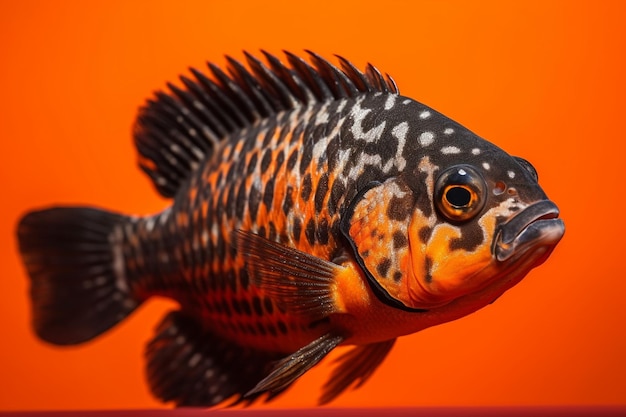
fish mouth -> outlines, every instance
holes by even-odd
[[[544,200],[529,206],[505,223],[499,226],[494,247],[494,255],[498,261],[503,262],[524,253],[529,249],[541,246],[555,246],[564,235],[565,229],[563,220],[559,218],[559,209],[552,201]]]

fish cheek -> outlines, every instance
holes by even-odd
[[[351,207],[351,215],[348,221],[347,235],[360,261],[361,267],[365,269],[369,279],[375,280],[374,285],[380,287],[387,295],[408,307],[412,307],[407,290],[407,273],[409,269],[409,261],[408,220],[413,210],[414,201],[411,190],[394,180],[389,180],[382,184],[378,183],[361,195]]]
[[[431,308],[445,304],[459,297],[480,289],[489,282],[489,278],[493,276],[490,266],[494,264],[491,247],[496,218],[489,212],[477,220],[462,225],[457,225],[446,222],[433,223],[431,217],[430,222],[418,213],[412,219],[410,232],[412,259],[411,257],[414,280],[410,287],[410,295],[414,303],[425,308]]]

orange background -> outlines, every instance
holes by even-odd
[[[624,262],[626,161],[624,128],[626,17],[624,2],[530,1],[519,2],[485,1],[344,2],[336,0],[311,3],[219,2],[31,1],[4,1],[0,7],[0,117],[2,202],[0,206],[0,328],[2,332],[0,363],[0,410],[160,407],[150,396],[143,378],[143,349],[164,311],[173,305],[161,300],[150,301],[127,321],[91,344],[61,350],[38,342],[30,329],[26,278],[17,257],[14,233],[17,218],[27,209],[53,203],[89,203],[130,213],[152,213],[166,206],[137,167],[129,132],[137,107],[155,90],[191,66],[203,68],[206,59],[223,65],[225,52],[241,59],[241,50],[314,50],[327,57],[341,53],[362,68],[368,60],[394,76],[403,93],[435,108],[512,153],[528,158],[538,169],[543,188],[559,206],[567,226],[566,236],[547,263],[491,306],[464,319],[402,338],[382,367],[363,388],[340,397],[333,406],[626,404],[626,267]],[[306,376],[272,406],[313,406],[328,370],[328,361]]]

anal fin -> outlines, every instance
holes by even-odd
[[[157,328],[157,334],[147,347],[147,373],[149,385],[154,395],[165,402],[172,402],[177,406],[211,407],[231,399],[227,405],[234,405],[240,403],[251,403],[262,394],[243,396],[248,392],[271,370],[272,365],[279,357],[274,354],[266,353],[243,347],[223,339],[203,329],[196,320],[180,311],[175,311],[168,314]],[[273,392],[269,399],[281,392]]]

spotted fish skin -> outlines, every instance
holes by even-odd
[[[311,52],[312,67],[295,55],[288,54],[289,68],[267,53],[270,69],[248,54],[251,72],[229,57],[230,76],[210,64],[216,82],[194,70],[195,81],[183,77],[184,90],[169,84],[171,94],[159,93],[140,112],[134,134],[142,167],[164,196],[173,198],[172,205],[159,214],[143,217],[128,217],[85,208],[58,208],[29,213],[18,226],[19,243],[31,279],[36,328],[43,339],[60,344],[77,343],[95,336],[133,311],[144,300],[157,294],[177,300],[181,308],[166,318],[148,348],[148,378],[153,392],[163,400],[182,405],[214,405],[228,398],[249,402],[266,392],[276,396],[340,343],[358,346],[343,358],[321,397],[327,403],[353,383],[362,384],[383,360],[399,336],[464,316],[486,305],[522,279],[530,269],[544,261],[561,238],[564,229],[557,210],[537,184],[536,171],[524,160],[511,156],[435,110],[399,94],[394,82],[370,65],[363,74],[341,58],[342,71]],[[76,273],[76,286],[109,289],[96,297],[104,312],[82,320],[51,313],[58,298],[50,283],[67,282],[67,271],[44,259],[63,255],[65,249],[91,256],[94,249],[84,242],[87,237],[97,243],[97,232],[107,242],[95,256],[109,269]],[[36,228],[47,238],[65,238],[60,230],[77,230],[61,251],[38,241]]]

